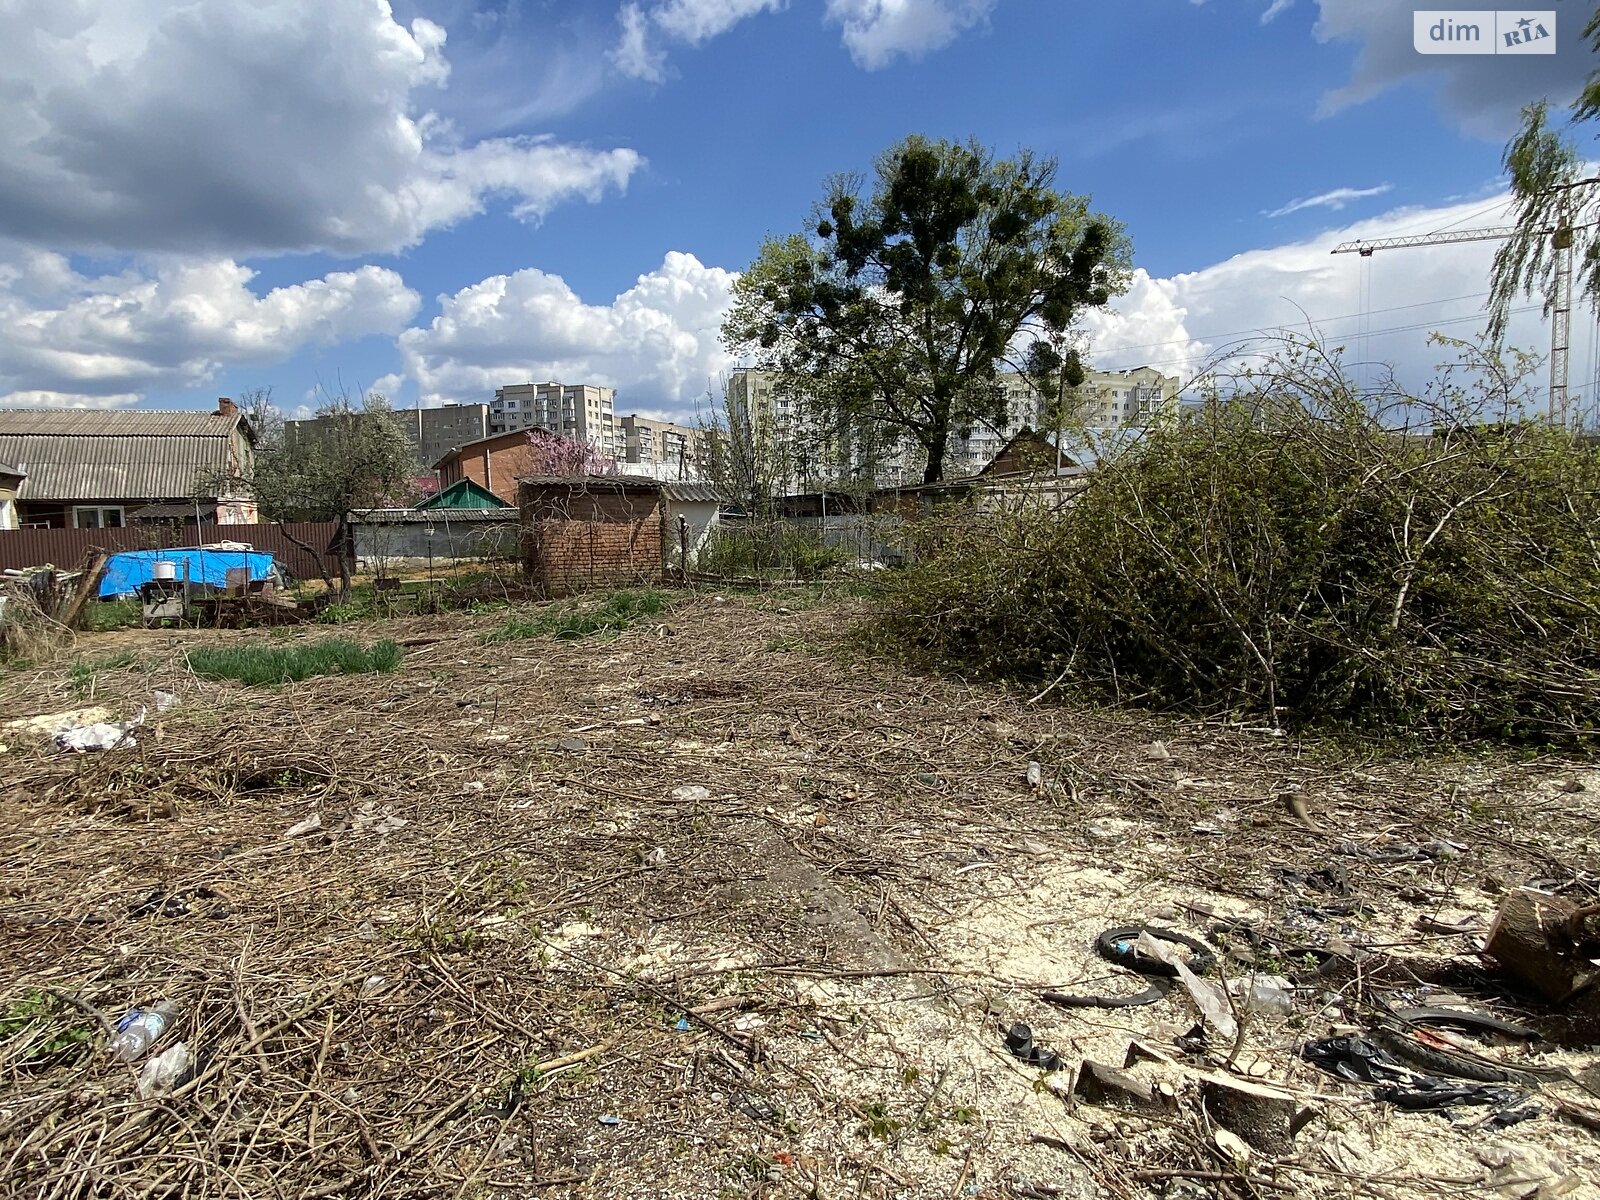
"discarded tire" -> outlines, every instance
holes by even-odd
[[[1135,945],[1142,934],[1147,933],[1157,939],[1186,947],[1194,953],[1185,965],[1195,975],[1202,975],[1214,965],[1215,957],[1212,951],[1196,938],[1157,926],[1136,925],[1108,928],[1096,938],[1096,949],[1101,957],[1141,975],[1158,980],[1143,992],[1129,996],[1080,995],[1056,991],[1045,991],[1040,998],[1061,1007],[1114,1009],[1144,1006],[1165,998],[1168,986],[1164,980],[1176,977],[1177,971],[1173,965],[1140,953]]]

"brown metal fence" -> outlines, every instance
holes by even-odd
[[[66,570],[80,567],[89,551],[96,548],[111,552],[184,547],[224,541],[248,544],[257,551],[272,553],[290,574],[301,579],[320,579],[319,558],[333,571],[336,559],[330,548],[337,526],[334,521],[271,524],[205,525],[201,527],[151,524],[109,529],[31,529],[0,531],[0,570],[20,570],[49,564]]]

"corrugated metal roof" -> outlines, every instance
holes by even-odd
[[[236,414],[224,415],[209,411],[121,411],[84,409],[80,410],[0,410],[0,436],[121,436],[132,435],[155,436],[229,436],[240,419]]]
[[[18,490],[18,501],[85,500],[174,500],[193,496],[205,479],[231,471],[230,439],[226,436],[120,435],[89,436],[10,433],[0,422],[0,459],[15,463],[25,475]]]
[[[19,477],[24,474],[21,469],[10,464],[4,461],[0,461],[0,474]]]
[[[420,510],[467,510],[471,509],[502,510],[511,507],[491,492],[469,479],[464,478],[414,506]]]
[[[624,490],[629,489],[659,491],[664,485],[650,476],[620,475],[581,475],[571,476],[549,475],[523,475],[517,477],[518,482],[543,486],[567,486],[577,490]]]
[[[662,494],[667,500],[688,503],[720,503],[722,498],[715,488],[708,484],[678,481],[680,482],[667,482],[662,485]]]
[[[517,509],[507,507],[498,509],[388,509],[354,510],[351,515],[354,523],[371,525],[384,524],[425,524],[439,526],[461,523],[488,523],[515,524],[520,520]]]

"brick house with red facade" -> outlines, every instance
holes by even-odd
[[[488,491],[509,505],[518,505],[518,476],[528,474],[534,463],[525,430],[516,430],[467,443],[449,452],[434,464],[441,490],[465,479]]]

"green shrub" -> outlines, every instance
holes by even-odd
[[[530,614],[511,616],[500,628],[484,636],[484,642],[499,642],[531,638],[548,634],[558,639],[567,640],[602,634],[616,634],[645,619],[659,615],[669,607],[669,595],[657,589],[619,589],[609,593],[598,602],[550,606]]]
[[[345,638],[328,638],[315,642],[292,646],[259,644],[239,646],[200,647],[189,652],[187,661],[196,675],[214,679],[235,679],[249,685],[278,684],[329,674],[387,673],[398,667],[403,651],[394,641],[384,640],[367,647]]]
[[[1288,360],[1234,381],[1230,394],[1145,437],[1096,471],[1080,495],[1062,511],[1024,510],[944,525],[928,560],[892,581],[879,626],[895,645],[932,659],[1018,680],[1086,682],[1124,699],[1210,711],[1251,712],[1282,725],[1332,724],[1468,738],[1571,739],[1590,735],[1600,721],[1600,450],[1546,423],[1522,419],[1524,395],[1489,363],[1470,387],[1445,377],[1427,405],[1412,396],[1356,397],[1331,362],[1298,346]],[[1416,433],[1400,433],[1398,417],[1409,417]]]
[[[811,531],[784,520],[773,520],[718,526],[698,555],[694,566],[697,572],[730,579],[780,576],[807,579],[820,577],[845,565],[850,557],[843,547],[827,545]]]

